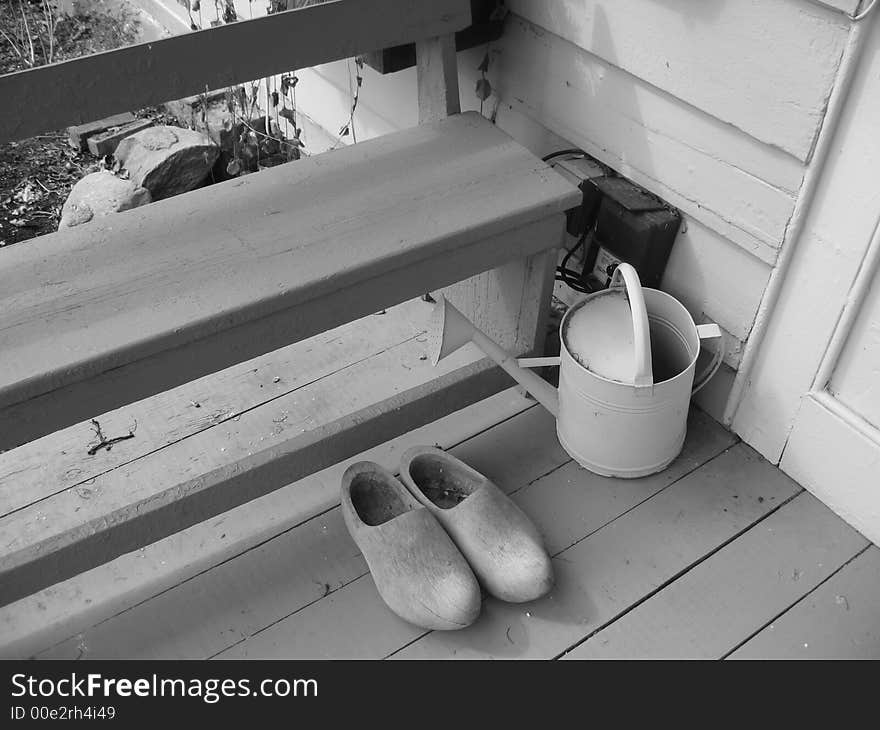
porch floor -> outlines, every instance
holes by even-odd
[[[252,544],[242,542],[195,567],[180,556],[209,542],[207,529],[235,543],[238,529],[254,536],[272,512],[284,509],[279,492],[159,543],[93,571],[95,581],[125,582],[140,564],[162,578],[150,591],[130,593],[102,618],[99,613],[63,640],[63,621],[24,653],[45,658],[113,657],[272,658],[580,658],[695,657],[707,658],[816,657],[880,657],[880,551],[789,478],[701,412],[693,411],[684,453],[663,473],[635,481],[600,478],[576,466],[559,447],[550,415],[512,389],[368,452],[368,456],[390,467],[410,443],[448,442],[452,452],[497,482],[538,524],[554,559],[558,585],[549,596],[528,605],[510,605],[486,598],[481,616],[471,628],[455,632],[425,632],[400,620],[382,604],[363,560],[346,531],[338,506],[330,506]],[[307,503],[310,489],[334,490],[343,464],[302,481],[296,493]],[[88,591],[88,574],[75,586],[60,590]],[[50,588],[42,600],[64,597]]]

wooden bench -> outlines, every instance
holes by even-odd
[[[494,392],[510,383],[474,351],[414,381],[383,377],[382,350],[352,366],[296,413],[300,426],[260,441],[223,418],[230,446],[207,453],[197,438],[148,462],[119,460],[99,442],[121,436],[89,421],[102,414],[161,413],[179,386],[431,291],[443,290],[462,310],[518,355],[541,349],[564,211],[578,203],[580,192],[479,114],[458,114],[457,79],[451,33],[468,24],[469,2],[382,0],[367,14],[357,0],[341,0],[0,78],[0,96],[18,101],[24,117],[0,121],[0,137],[34,132],[199,90],[290,69],[291,57],[277,54],[278,45],[296,49],[296,68],[408,41],[418,41],[420,126],[408,130],[192,192],[0,251],[0,450],[0,530],[0,597],[5,604],[246,502]],[[97,101],[87,95],[66,108],[31,102],[32,89],[84,78],[85,73],[106,74],[110,89]],[[201,63],[145,86],[137,82],[183,58],[221,57],[222,69]],[[107,467],[59,467],[83,461],[77,448]],[[132,443],[149,427],[132,416]],[[343,385],[348,378],[364,387],[356,396]],[[36,470],[55,479],[22,479]]]

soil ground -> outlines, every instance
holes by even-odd
[[[24,140],[0,145],[0,246],[9,245],[57,230],[61,207],[73,185],[87,173],[99,169],[104,163],[87,152],[81,153],[69,147],[64,129]],[[0,0],[0,74],[20,71],[52,61],[57,62],[138,42],[140,29],[137,15],[123,3],[77,2],[73,15],[58,17],[53,33],[50,54],[49,31],[43,0]],[[25,18],[30,35],[25,29]]]

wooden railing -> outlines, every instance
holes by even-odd
[[[316,5],[223,25],[149,43],[135,45],[7,75],[0,76],[0,143],[95,120],[120,111],[127,111],[283,72],[312,66],[408,42],[449,34],[470,25],[470,3],[466,0],[337,0]]]

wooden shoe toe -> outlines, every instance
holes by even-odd
[[[369,462],[360,462],[349,467],[342,478],[341,501],[344,519],[352,537],[364,556],[381,597],[392,611],[411,623],[425,628],[442,630],[459,629],[471,624],[479,616],[481,598],[479,586],[471,569],[453,542],[431,513],[415,500],[395,477],[379,465]]]

